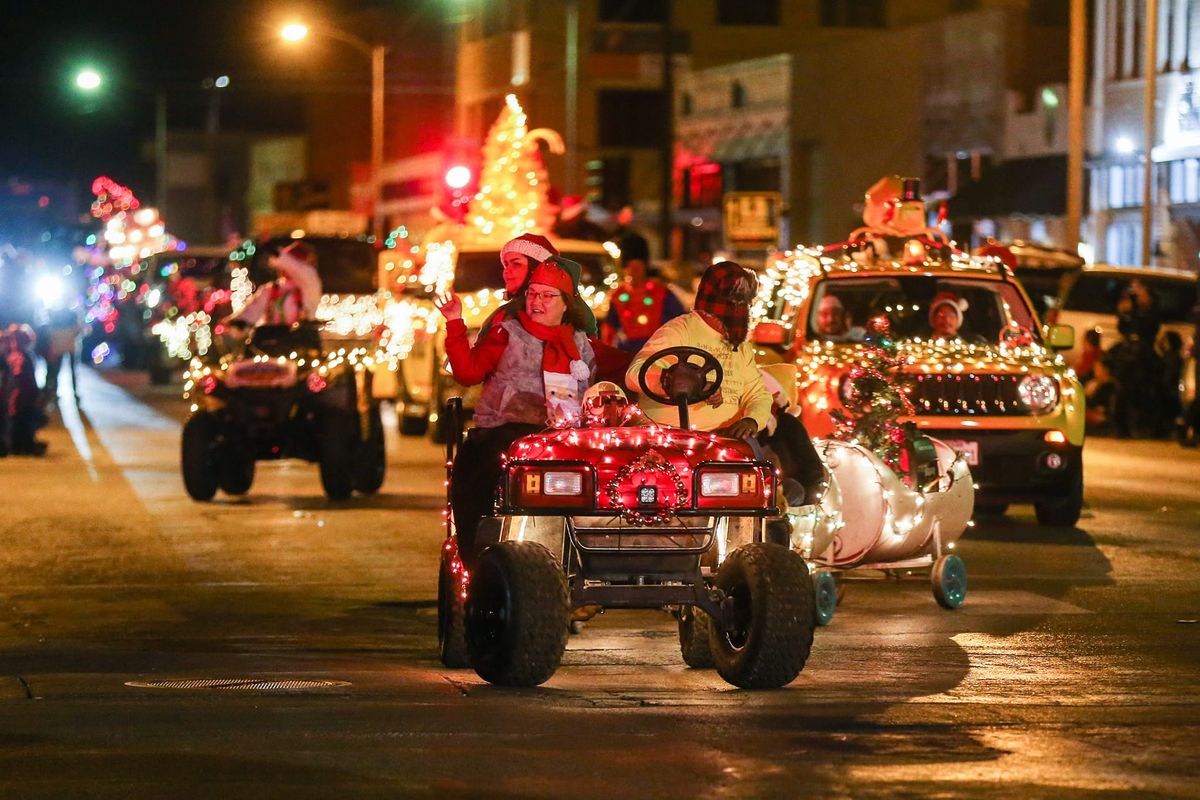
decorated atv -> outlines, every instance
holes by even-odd
[[[548,681],[560,664],[575,609],[668,608],[678,615],[681,652],[691,666],[714,666],[723,679],[742,688],[781,687],[795,679],[809,656],[815,624],[813,591],[805,560],[788,546],[788,528],[777,525],[776,471],[743,441],[687,429],[687,405],[703,402],[718,391],[723,371],[711,354],[689,347],[655,353],[646,366],[665,363],[662,381],[672,396],[650,388],[643,368],[639,383],[646,396],[679,406],[682,428],[645,422],[635,405],[598,413],[587,403],[579,426],[549,430],[520,439],[508,450],[493,516],[484,519],[477,535],[478,555],[465,561],[473,565],[469,575],[458,552],[451,513],[443,554],[439,590],[439,643],[443,664],[473,667],[483,679],[499,685],[532,686]],[[448,453],[451,466],[462,427],[457,422]],[[446,411],[455,420],[457,405],[452,400]]]
[[[344,499],[356,490],[367,495],[379,490],[385,474],[385,446],[380,410],[371,393],[372,359],[359,351],[324,352],[316,323],[262,326],[254,329],[238,353],[226,355],[213,367],[194,360],[186,376],[185,397],[192,400],[192,413],[183,427],[181,458],[185,488],[192,498],[202,501],[212,500],[218,488],[230,495],[243,495],[252,487],[256,461],[295,458],[318,463],[323,487],[329,499]]]

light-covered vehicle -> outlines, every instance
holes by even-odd
[[[438,293],[451,289],[463,299],[463,318],[473,339],[489,316],[505,301],[499,243],[433,243],[409,253],[398,251],[382,259],[380,285],[390,294],[384,312],[382,350],[393,367],[394,384],[390,393],[396,400],[401,434],[422,436],[432,425],[435,440],[444,440],[438,420],[440,408],[451,395],[463,394],[466,411],[473,410],[479,387],[464,390],[454,382],[444,350],[445,322],[432,303]],[[594,241],[550,239],[564,256],[583,265],[580,292],[599,319],[607,311],[607,295],[618,279],[614,248]]]
[[[813,587],[805,560],[788,546],[788,527],[771,526],[768,518],[778,517],[775,466],[759,458],[745,441],[686,429],[687,404],[702,402],[720,390],[723,370],[712,354],[687,346],[657,352],[640,372],[642,392],[661,402],[681,404],[682,428],[633,419],[628,424],[585,413],[580,426],[548,430],[519,439],[508,451],[492,517],[485,517],[475,538],[476,554],[459,553],[452,518],[439,576],[439,647],[446,666],[472,666],[483,679],[500,685],[533,686],[548,680],[560,665],[574,609],[669,608],[678,612],[681,655],[691,667],[715,666],[722,678],[743,688],[775,688],[792,682],[807,661],[816,624]],[[661,359],[674,360],[663,370],[663,384],[677,387],[672,397],[648,386],[645,375]],[[458,440],[459,426],[453,423],[451,442]]]
[[[318,463],[323,487],[329,499],[342,500],[355,491],[371,495],[381,487],[386,467],[384,437],[379,405],[371,396],[371,356],[357,351],[324,349],[316,323],[307,322],[290,326],[276,325],[255,327],[239,351],[227,354],[213,365],[194,360],[185,378],[184,395],[193,405],[182,432],[181,465],[185,488],[193,500],[212,500],[218,489],[230,495],[243,495],[252,487],[256,461],[295,458]]]
[[[1000,262],[925,245],[915,239],[891,249],[900,256],[881,255],[870,238],[829,248],[793,251],[769,267],[761,283],[754,337],[761,361],[795,360],[798,370],[798,395],[806,427],[812,436],[826,436],[833,431],[832,409],[855,413],[848,375],[864,359],[864,326],[875,317],[885,318],[903,361],[899,374],[910,385],[911,419],[927,435],[944,441],[965,457],[978,488],[975,504],[980,511],[1002,512],[1011,503],[1033,503],[1041,524],[1071,526],[1079,519],[1083,500],[1084,393],[1078,380],[1057,351],[1071,347],[1074,332],[1067,326],[1042,327],[1025,291]],[[931,328],[934,306],[949,302],[960,310],[961,327],[952,335],[939,335]]]

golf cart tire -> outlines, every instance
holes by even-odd
[[[736,550],[723,562],[715,578],[715,584],[734,605],[734,623],[726,630],[715,629],[712,640],[715,665],[722,678],[733,685],[748,689],[777,688],[791,683],[803,668],[811,650],[815,626],[814,595],[807,566],[799,555],[781,546],[768,543],[751,543]]]
[[[1064,497],[1041,501],[1035,504],[1035,513],[1038,524],[1043,526],[1066,527],[1074,527],[1081,516],[1083,501],[1083,484],[1082,465],[1078,462],[1074,467],[1070,487]]]
[[[711,640],[713,627],[711,617],[700,608],[685,606],[680,611],[678,622],[678,629],[681,655],[686,665],[691,668],[698,669],[712,668],[714,663]]]
[[[380,408],[378,403],[373,403],[369,411],[367,438],[359,444],[358,451],[355,461],[354,489],[363,494],[375,494],[382,487],[386,473],[386,447]]]
[[[202,411],[192,414],[183,425],[181,452],[181,463],[183,479],[186,491],[196,501],[208,501],[213,498],[218,488],[218,472],[215,454],[215,442],[218,436],[218,421],[210,414]]]
[[[226,451],[221,457],[220,462],[218,483],[222,491],[231,496],[240,496],[246,494],[252,486],[255,474],[255,461],[243,448],[233,447],[227,442]]]
[[[319,469],[321,482],[326,495],[331,500],[342,500],[348,498],[353,492],[355,480],[355,456],[357,452],[356,443],[358,439],[357,422],[353,414],[342,411],[332,411],[322,418],[319,433]]]
[[[440,661],[446,668],[457,669],[470,667],[470,661],[466,643],[464,617],[466,604],[457,590],[458,579],[451,573],[447,560],[443,558],[439,571],[438,610],[438,644]]]
[[[466,612],[466,637],[470,661],[479,676],[492,684],[519,687],[537,686],[549,679],[558,668],[568,640],[570,606],[567,582],[558,559],[539,543],[507,541],[488,547],[479,557],[472,572]]]

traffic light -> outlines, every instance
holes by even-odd
[[[465,218],[470,203],[478,189],[478,177],[475,169],[460,161],[449,161],[442,175],[441,199],[440,205],[442,209],[451,219],[460,222]]]

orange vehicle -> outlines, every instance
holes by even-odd
[[[975,506],[983,512],[1003,513],[1010,503],[1033,503],[1040,524],[1072,526],[1080,517],[1083,495],[1084,392],[1078,380],[1058,352],[1073,346],[1074,329],[1059,325],[1043,327],[1024,289],[998,260],[960,253],[950,242],[927,233],[906,238],[866,233],[837,246],[788,251],[765,270],[755,311],[758,322],[753,335],[761,362],[795,361],[798,368],[798,393],[804,422],[811,436],[826,436],[833,431],[832,409],[851,412],[849,368],[866,357],[867,322],[883,317],[905,363],[902,368],[915,414],[910,418],[923,432],[942,440],[964,455],[979,488]]]

